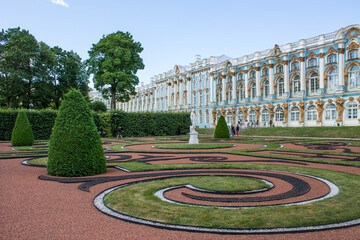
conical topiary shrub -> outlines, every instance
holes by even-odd
[[[230,138],[229,130],[226,123],[224,116],[220,116],[220,117],[217,123],[214,134],[214,138]]]
[[[13,146],[32,146],[34,142],[34,137],[29,121],[25,112],[26,111],[19,111],[16,120],[15,125],[13,129],[11,138],[11,142]]]
[[[65,95],[58,113],[50,140],[47,169],[49,175],[72,177],[79,176],[85,176],[106,173],[106,161],[103,150],[102,143],[88,105],[79,90],[72,90]]]

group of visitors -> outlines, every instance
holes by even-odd
[[[240,129],[245,129],[249,128],[260,127],[260,124],[258,119],[256,122],[248,122],[247,120],[243,123],[244,122],[240,119],[237,123],[230,126],[230,132],[232,136],[239,136],[239,133]],[[272,121],[271,119],[268,126],[273,126]]]

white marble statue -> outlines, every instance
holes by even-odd
[[[190,131],[190,135],[189,144],[199,144],[198,138],[198,134],[195,129],[196,125],[196,115],[194,110],[192,113],[191,111],[190,118],[191,122]]]

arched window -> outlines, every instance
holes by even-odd
[[[262,76],[268,76],[268,68],[263,68],[262,71]]]
[[[255,71],[251,71],[250,74],[250,78],[255,78],[255,73],[256,75]]]
[[[239,73],[238,75],[237,73],[237,80],[239,81],[243,80],[243,73]]]
[[[349,119],[357,119],[358,117],[358,105],[357,103],[353,101],[348,104],[347,103],[346,110],[346,118]]]
[[[284,93],[285,89],[283,88],[285,87],[284,84],[284,80],[283,78],[279,78],[277,82],[277,93],[278,97],[282,97]]]
[[[198,89],[203,89],[203,82],[200,78],[199,83]]]
[[[222,114],[219,112],[218,112],[216,116],[216,121],[217,123],[219,119]]]
[[[185,92],[183,96],[184,105],[185,105],[189,104],[187,102],[187,92]]]
[[[358,65],[354,65],[350,68],[349,75],[349,90],[355,90],[360,88],[360,70]]]
[[[349,51],[348,56],[349,61],[351,59],[357,59],[359,57],[358,50],[356,49]]]
[[[264,109],[261,114],[261,122],[263,123],[267,123],[269,120],[269,111],[268,109]]]
[[[319,83],[318,74],[314,72],[314,73],[311,74],[310,77],[309,85],[310,93],[313,94],[317,92],[319,88]]]
[[[217,104],[220,104],[222,100],[222,89],[220,86],[217,90],[217,94],[216,98],[217,100]]]
[[[231,83],[232,82],[232,78],[233,77],[229,76],[227,78],[227,83]]]
[[[243,101],[245,98],[245,93],[244,84],[239,84],[238,87],[238,101]]]
[[[301,88],[300,87],[300,77],[299,75],[295,75],[292,82],[293,86],[292,85],[293,89],[293,95],[295,96],[299,94]]]
[[[217,85],[221,85],[222,83],[222,78],[218,78],[217,81]]]
[[[270,81],[266,80],[263,82],[263,95],[264,99],[268,98],[269,96],[269,82]]]
[[[232,90],[233,90],[232,86],[229,86],[227,89],[227,100],[229,104],[229,101],[233,100],[232,99]]]
[[[208,124],[209,122],[209,113],[207,110],[205,113],[205,123]]]
[[[330,63],[328,64],[332,63],[336,63],[337,62],[336,59],[336,55],[334,54],[332,54],[328,56],[327,59],[327,63]]]
[[[308,121],[312,121],[317,120],[317,115],[316,106],[314,105],[312,105],[308,107],[307,115],[307,119]]]
[[[206,90],[205,97],[205,103],[208,104],[210,100],[210,95],[209,90]]]
[[[203,114],[201,110],[199,113],[199,123],[202,124],[203,122]]]
[[[336,91],[338,84],[338,74],[337,69],[331,69],[328,73],[327,77],[328,81],[327,82],[327,86],[328,92],[332,92]]]
[[[192,83],[192,89],[195,90],[196,88],[196,80],[194,79]],[[173,89],[173,88],[172,87],[172,89]]]
[[[227,124],[230,125],[231,125],[233,120],[232,119],[232,114],[229,110],[226,115],[227,117]]]
[[[239,111],[238,114],[238,120],[241,120],[241,122],[244,122],[244,115],[243,111]]]
[[[299,107],[295,106],[291,109],[291,121],[299,121],[300,119],[300,113],[299,109],[300,111]]]
[[[254,82],[253,81],[250,85],[250,99],[255,99],[256,95],[256,83]]]
[[[199,91],[199,104],[202,105],[203,103],[203,92],[201,91]]]
[[[317,59],[316,58],[312,58],[308,60],[308,67],[313,67],[317,66]]]
[[[276,68],[276,73],[283,73],[283,65],[278,65]]]
[[[256,112],[253,108],[249,113],[249,122],[256,122]]]
[[[301,69],[300,68],[299,65],[299,61],[294,61],[291,65],[291,69],[292,71],[297,70]]]
[[[210,81],[208,77],[206,80],[206,88],[209,88],[210,86]]]
[[[325,110],[325,120],[336,120],[337,113],[336,109],[336,105],[333,103],[326,105]]]
[[[284,113],[283,109],[279,107],[279,108],[276,109],[275,114],[275,121],[284,121]]]
[[[197,98],[196,93],[197,92],[193,93],[193,105],[197,105]]]

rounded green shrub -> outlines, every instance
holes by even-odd
[[[91,106],[92,110],[96,111],[97,112],[105,112],[107,111],[107,107],[106,107],[105,103],[104,103],[100,101],[95,101],[91,103]]]
[[[19,111],[18,113],[12,133],[11,138],[11,142],[13,146],[32,146],[34,142],[34,136],[27,116],[25,112],[26,111]]]
[[[226,123],[224,116],[220,116],[220,117],[217,123],[214,134],[214,138],[230,138],[229,130]]]
[[[89,107],[79,90],[72,90],[65,95],[58,113],[50,140],[47,169],[49,175],[62,176],[69,177],[86,176],[104,173],[106,172],[106,160],[103,149],[101,140],[96,127]]]

